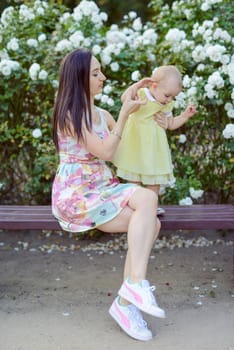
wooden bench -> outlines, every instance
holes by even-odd
[[[160,217],[160,220],[162,225],[162,229],[167,230],[201,230],[205,229],[211,230],[215,230],[219,229],[226,230],[234,229],[234,205],[202,205],[182,206],[174,205],[162,206],[166,211],[165,215]],[[51,210],[51,206],[27,206],[5,205],[0,205],[0,229],[9,230],[61,230],[59,224],[52,214]]]

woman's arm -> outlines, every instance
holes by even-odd
[[[131,93],[126,95],[126,98],[121,108],[117,121],[115,122],[113,118],[107,111],[104,112],[108,119],[109,124],[112,129],[108,137],[102,140],[97,136],[95,132],[84,129],[84,140],[83,144],[87,151],[91,153],[95,156],[103,160],[108,161],[112,160],[113,157],[121,138],[122,133],[128,116],[139,108],[139,106],[145,104],[145,101],[135,100],[131,98]]]

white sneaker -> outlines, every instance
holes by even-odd
[[[165,210],[163,208],[159,207],[157,209],[157,216],[163,216],[165,214]]]
[[[123,306],[119,304],[119,297],[116,297],[111,306],[109,310],[109,313],[115,320],[124,331],[130,336],[135,339],[145,341],[152,339],[152,335],[151,331],[147,328],[147,324],[144,320],[140,312],[135,305],[131,304],[127,305],[128,306]]]
[[[126,279],[122,285],[118,293],[121,297],[127,300],[141,310],[151,315],[161,318],[165,318],[165,313],[163,309],[162,309],[157,305],[155,297],[152,292],[157,288],[154,286],[150,286],[149,282],[143,279],[141,283],[129,283],[128,279]]]

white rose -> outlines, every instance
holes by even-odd
[[[5,76],[9,76],[11,73],[11,69],[9,65],[6,65],[4,66],[0,69],[1,73]]]
[[[234,137],[234,124],[227,124],[225,128],[222,133],[224,138],[229,139]]]
[[[105,54],[101,56],[101,61],[103,65],[107,65],[110,64],[111,60],[111,57],[109,55]]]
[[[204,13],[205,12],[209,9],[209,4],[205,2],[203,4],[202,2],[201,9]]]
[[[191,83],[191,80],[189,76],[187,75],[185,75],[183,79],[183,86],[185,87],[189,87]]]
[[[72,34],[69,38],[69,39],[72,43],[75,46],[73,47],[78,47],[82,44],[81,43],[84,39],[83,33],[80,31],[76,31],[76,32]]]
[[[112,87],[110,85],[106,85],[103,90],[103,91],[105,94],[109,94],[112,90]]]
[[[114,104],[114,100],[112,98],[108,98],[107,103],[109,106],[113,106]]]
[[[92,49],[93,54],[96,55],[100,53],[101,51],[101,47],[98,45],[94,45]]]
[[[128,14],[130,19],[133,19],[137,17],[137,13],[134,11],[130,11]]]
[[[38,36],[38,41],[41,42],[45,41],[46,39],[46,34],[43,33]]]
[[[42,7],[39,7],[36,11],[37,14],[43,16],[45,11],[44,10]]]
[[[32,135],[34,138],[38,138],[42,136],[42,133],[40,129],[38,128],[37,128],[33,130]]]
[[[197,45],[199,46],[196,46],[194,50],[192,52],[192,56],[195,62],[199,62],[203,61],[206,57],[206,53],[205,48],[201,45]]]
[[[29,39],[27,40],[27,44],[29,47],[33,47],[36,48],[38,45],[38,43],[36,39]]]
[[[19,48],[18,40],[17,38],[13,38],[8,42],[7,47],[8,50],[17,51]]]
[[[38,63],[34,63],[30,66],[29,70],[29,74],[32,80],[36,80],[37,78],[38,73],[40,69],[40,65]]]
[[[103,12],[100,12],[100,17],[103,22],[106,22],[108,18],[108,17],[107,13]]]
[[[112,62],[110,66],[110,67],[113,72],[117,72],[119,69],[119,64],[116,62]]]
[[[197,89],[195,86],[192,87],[187,90],[187,96],[192,96],[196,95]]]
[[[224,105],[224,109],[227,111],[233,108],[233,107],[232,103],[228,102]]]
[[[8,27],[6,26],[11,22],[14,11],[14,7],[12,6],[8,6],[10,7],[6,7],[2,12],[0,20],[4,27]]]
[[[102,95],[101,98],[101,102],[103,103],[107,103],[109,98],[107,95]]]
[[[208,84],[209,84],[214,87],[221,88],[224,86],[224,81],[219,72],[215,71],[217,72],[212,73],[209,77],[208,80]]]
[[[69,17],[70,19],[71,14],[70,16],[70,13],[66,12],[60,17],[59,22],[62,23],[66,22]],[[73,17],[74,19],[74,16]]]
[[[54,80],[52,81],[52,85],[54,88],[58,88],[59,82],[58,84],[58,80]]]
[[[138,81],[140,78],[140,73],[137,69],[137,71],[134,71],[131,75],[132,82],[133,81]]]
[[[142,28],[142,23],[140,18],[136,18],[133,22],[132,26],[135,31],[140,31]]]
[[[66,50],[72,50],[72,44],[69,40],[65,39],[64,39],[60,41],[56,44],[55,51],[60,52]]]
[[[42,80],[45,80],[47,78],[48,74],[45,70],[41,70],[38,75],[38,78]]]
[[[197,66],[197,71],[204,71],[205,67],[205,65],[201,63]]]
[[[229,118],[234,118],[234,109],[231,109],[227,111],[227,114]]]
[[[183,143],[182,144],[186,142],[187,138],[186,139],[186,135],[182,134],[179,136],[179,141],[178,139],[179,143]]]
[[[214,45],[211,45],[207,47],[206,53],[208,57],[209,57],[211,61],[215,62],[219,62],[220,61],[223,54],[226,50],[227,49],[223,46],[218,44]]]

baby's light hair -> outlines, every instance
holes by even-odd
[[[163,66],[157,67],[153,70],[152,75],[153,80],[157,81],[155,82],[160,82],[167,79],[173,78],[178,80],[178,84],[182,87],[182,77],[180,72],[176,66],[172,65],[165,65]]]

